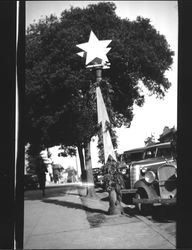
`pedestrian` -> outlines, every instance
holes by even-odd
[[[36,169],[37,174],[38,178],[38,183],[39,181],[40,188],[42,191],[42,195],[43,197],[45,196],[45,192],[46,176],[46,172],[48,172],[46,165],[41,157],[42,156],[39,156]]]

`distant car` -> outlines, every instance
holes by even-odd
[[[39,184],[37,175],[30,174],[26,174],[25,176],[24,174],[24,190],[30,190],[37,189],[39,188]]]
[[[94,168],[92,169],[93,175],[94,183],[96,187],[99,186],[103,186],[104,183],[103,182],[104,175],[103,174],[102,168]]]

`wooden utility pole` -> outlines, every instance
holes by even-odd
[[[96,195],[94,187],[94,183],[92,170],[91,153],[91,142],[88,142],[85,146],[85,159],[87,170],[87,180],[88,184],[87,191],[87,196],[92,197],[96,197]],[[102,73],[102,69],[100,68],[96,68],[96,80],[98,84],[101,81],[102,77],[101,78]]]

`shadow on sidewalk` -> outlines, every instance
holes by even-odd
[[[107,196],[103,198],[101,198],[101,201],[109,201],[109,197]]]
[[[48,200],[50,199],[43,199],[42,202],[53,204],[66,207],[70,208],[79,209],[85,210],[86,212],[97,213],[103,214],[107,214],[107,212],[103,210],[99,209],[96,209],[90,208],[84,205],[77,203],[70,202],[66,201],[62,201],[54,199]]]
[[[59,186],[57,187],[46,187],[45,192],[45,198],[56,197],[60,196],[64,196],[67,195],[67,192],[72,190],[76,190],[76,187],[72,186]],[[24,200],[42,200],[43,198],[42,193],[43,192],[39,189],[35,190],[29,190],[25,191],[24,196]],[[71,194],[77,195],[77,192],[74,191],[74,193],[71,192]]]

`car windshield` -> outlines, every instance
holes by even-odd
[[[140,152],[126,153],[124,154],[124,158],[123,156],[125,162],[128,163],[132,162],[133,161],[138,161],[143,159],[143,151],[138,151]]]
[[[164,147],[162,148],[158,148],[157,155],[157,157],[163,157],[168,158],[172,157],[172,151],[170,147]]]
[[[132,153],[130,156],[131,161],[138,161],[142,159],[143,157],[143,152],[135,152],[137,153]]]
[[[173,155],[171,147],[167,146],[160,147],[156,146],[157,147],[153,147],[146,149],[146,150],[144,154],[144,159],[155,158],[161,157],[166,158],[171,158]]]

